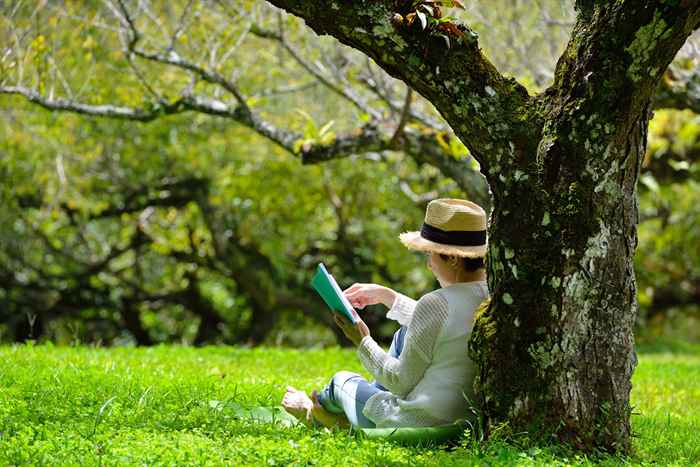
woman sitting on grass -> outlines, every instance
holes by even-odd
[[[354,307],[360,308],[380,302],[390,308],[386,316],[402,325],[394,335],[389,351],[385,352],[372,338],[366,324],[361,320],[355,325],[338,314],[334,314],[337,323],[348,338],[358,346],[358,355],[363,365],[377,380],[369,383],[359,374],[346,371],[337,372],[320,392],[314,390],[311,396],[288,385],[282,404],[286,410],[308,425],[373,427],[421,427],[448,424],[466,416],[473,391],[474,367],[466,352],[475,309],[488,295],[483,259],[486,251],[486,215],[481,207],[472,202],[456,199],[437,199],[428,204],[421,232],[407,232],[400,235],[401,242],[410,249],[423,251],[428,254],[427,265],[440,283],[441,288],[425,295],[417,302],[388,288],[375,284],[354,284],[343,292]]]

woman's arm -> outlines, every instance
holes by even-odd
[[[346,297],[355,308],[363,308],[366,306],[381,303],[390,308],[394,302],[397,292],[387,287],[376,284],[368,283],[355,283],[343,291]]]
[[[376,284],[369,284],[355,283],[343,292],[354,308],[364,308],[365,306],[380,303],[384,304],[389,310],[386,316],[390,319],[396,320],[402,325],[408,325],[413,314],[417,302],[414,300],[387,287]]]
[[[413,318],[408,326],[403,348],[398,358],[392,357],[386,352],[369,336],[363,337],[358,348],[358,353],[363,366],[375,377],[377,381],[399,397],[405,397],[423,377],[426,370],[432,361],[433,349],[438,336],[447,318],[449,310],[447,302],[440,294],[432,293],[425,296],[418,301],[413,312]]]

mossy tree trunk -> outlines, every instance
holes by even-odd
[[[526,431],[535,437],[553,435],[578,447],[628,451],[630,447],[630,379],[636,363],[633,328],[637,311],[633,256],[636,245],[636,185],[644,153],[651,98],[664,71],[690,33],[700,25],[699,1],[576,1],[577,20],[568,45],[557,66],[554,84],[541,95],[531,96],[514,80],[503,77],[479,51],[475,34],[462,24],[422,29],[417,21],[408,26],[406,19],[414,2],[390,1],[343,2],[308,0],[271,0],[274,4],[300,16],[319,34],[329,34],[371,56],[385,70],[409,84],[435,105],[480,163],[492,189],[494,201],[489,232],[488,274],[492,300],[479,311],[470,347],[480,370],[477,381],[487,431],[505,422],[513,432]]]

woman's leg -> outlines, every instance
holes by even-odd
[[[394,357],[398,358],[402,351],[404,344],[405,337],[407,330],[407,326],[401,326],[393,336],[392,343],[389,350],[389,354]]]
[[[304,393],[293,388],[289,387],[288,392],[283,401],[283,405],[287,410],[309,425],[311,413],[321,423],[326,426],[338,425],[342,426],[346,420],[356,427],[371,428],[376,425],[363,415],[362,411],[369,397],[380,391],[387,391],[384,387],[375,381],[369,384],[360,374],[342,371],[333,376],[329,384],[318,393],[310,398]],[[403,326],[393,336],[392,343],[388,352],[393,358],[398,358],[403,348],[407,328]]]
[[[349,422],[344,413],[336,414],[327,411],[318,401],[317,392],[314,390],[310,397],[304,392],[288,386],[287,391],[282,400],[282,405],[287,412],[294,416],[302,423],[310,427],[320,425],[328,427],[337,426],[343,428],[348,426]]]
[[[354,427],[367,428],[371,428],[376,427],[374,423],[363,415],[362,411],[369,397],[382,390],[377,387],[369,383],[360,375],[356,373],[345,371],[340,371],[334,375],[330,382],[318,395],[318,401],[325,410],[331,413],[340,414],[345,414],[348,420]]]

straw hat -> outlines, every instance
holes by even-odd
[[[444,199],[432,200],[427,206],[424,222],[420,231],[406,232],[400,234],[399,239],[409,249],[471,258],[484,257],[487,249],[486,224],[486,214],[480,206],[472,202],[459,199]]]

